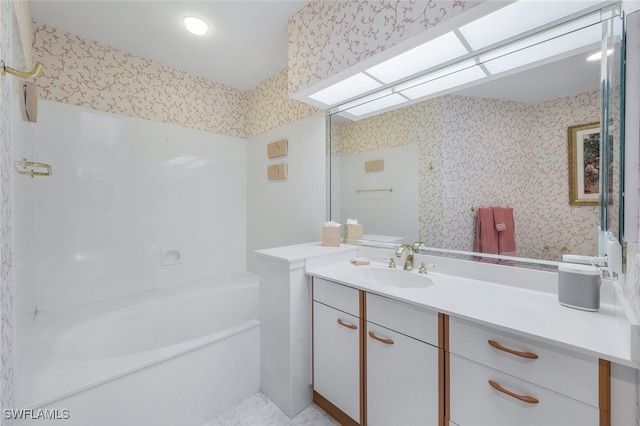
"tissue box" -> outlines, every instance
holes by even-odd
[[[346,231],[345,238],[347,244],[358,245],[360,244],[360,241],[363,237],[363,224],[346,224]]]
[[[339,247],[340,245],[340,232],[341,226],[323,226],[322,231],[322,246]]]

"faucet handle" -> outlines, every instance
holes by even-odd
[[[389,260],[388,268],[395,269],[396,267],[396,265],[393,256],[388,258],[386,257],[381,258],[384,260]]]
[[[425,262],[421,262],[419,273],[423,274],[427,274],[428,273],[427,266],[430,268],[435,268],[435,265],[431,264],[426,264]]]

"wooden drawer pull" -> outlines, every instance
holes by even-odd
[[[531,396],[526,396],[517,394],[507,390],[494,381],[488,380],[489,384],[495,389],[500,392],[519,400],[527,403],[534,404],[539,403],[538,399]]]
[[[340,319],[337,319],[338,324],[339,324],[347,328],[355,330],[356,328],[357,330],[357,326],[353,324],[349,324],[344,322]]]
[[[370,337],[381,342],[385,344],[391,345],[394,344],[394,341],[390,339],[387,339],[381,338],[377,336],[372,332],[371,331],[368,333]]]
[[[507,348],[492,340],[488,340],[489,345],[497,349],[517,356],[529,359],[538,359],[538,355],[535,354],[530,352],[524,352],[518,351],[508,348]]]

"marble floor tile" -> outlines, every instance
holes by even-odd
[[[203,426],[339,426],[339,424],[332,419],[323,411],[313,404],[291,419],[263,394],[260,393],[248,398],[212,419],[206,422]]]

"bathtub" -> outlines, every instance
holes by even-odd
[[[42,425],[47,423],[42,417],[53,417],[56,424],[91,426],[192,426],[200,426],[208,419],[259,390],[259,355],[258,284],[255,274],[243,274],[221,280],[204,280],[171,289],[147,292],[123,299],[38,314],[23,352],[28,358],[19,362],[17,407],[31,410],[22,417],[41,417],[17,421],[21,425]]]

